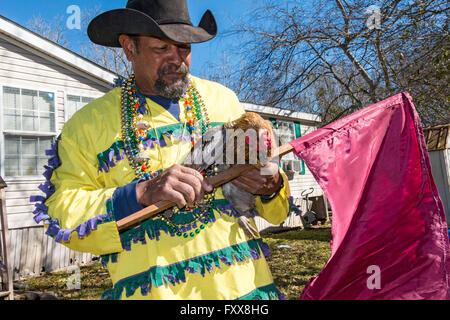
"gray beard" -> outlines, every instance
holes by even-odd
[[[182,79],[170,85],[166,83],[163,79],[164,74],[174,71],[170,67],[163,69],[158,70],[158,78],[155,83],[155,90],[158,95],[170,99],[174,99],[179,98],[185,93],[188,88],[189,84],[189,80],[187,76],[189,71],[187,66],[184,64],[179,68],[184,74]]]

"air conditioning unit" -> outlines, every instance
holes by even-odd
[[[293,163],[292,165],[293,160],[283,160],[281,161],[282,165],[282,168],[286,175],[288,179],[289,180],[290,180],[294,179],[295,173],[295,172],[293,169]]]
[[[300,172],[302,170],[301,161],[299,160],[292,160],[292,167],[293,171],[298,172]]]
[[[288,172],[294,171],[293,168],[293,160],[282,160],[282,165],[283,171]]]
[[[299,172],[302,170],[301,161],[299,160],[282,160],[282,167],[285,172]]]
[[[287,170],[286,162],[283,160],[281,162],[281,167],[284,172],[288,171]]]

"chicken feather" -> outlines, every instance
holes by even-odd
[[[253,151],[259,152],[259,156],[256,162],[259,165],[264,165],[271,154],[275,146],[275,142],[273,136],[273,127],[271,123],[255,113],[249,112],[239,118],[226,124],[209,129],[197,142],[185,159],[183,165],[194,168],[200,172],[212,166],[216,167],[218,172],[226,170],[230,165],[236,163],[227,163],[225,155],[228,156],[227,152],[231,152],[234,160],[240,159],[243,151],[245,163],[256,163],[251,161],[256,159],[250,159]],[[240,216],[238,218],[238,222],[248,237],[253,238],[258,236],[258,230],[250,223],[250,218],[259,215],[255,206],[255,195],[244,190],[238,187],[229,181],[221,187],[225,199],[229,201]],[[238,135],[242,133],[239,129],[244,132],[245,140],[244,146],[237,143],[243,137]],[[238,132],[238,134],[233,135],[233,132]],[[257,134],[247,134],[252,132]]]

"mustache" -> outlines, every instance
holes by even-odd
[[[171,64],[164,67],[162,67],[158,70],[158,74],[159,76],[163,76],[167,74],[174,73],[179,73],[185,75],[187,75],[189,72],[189,68],[184,62],[179,66],[178,66]]]

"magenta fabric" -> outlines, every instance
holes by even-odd
[[[296,154],[303,159],[327,196],[332,208],[332,225],[331,256],[319,275],[309,282],[302,293],[300,299],[450,299],[449,279],[450,263],[450,247],[444,210],[431,174],[431,167],[419,117],[408,93],[401,93],[315,131],[292,142]]]

